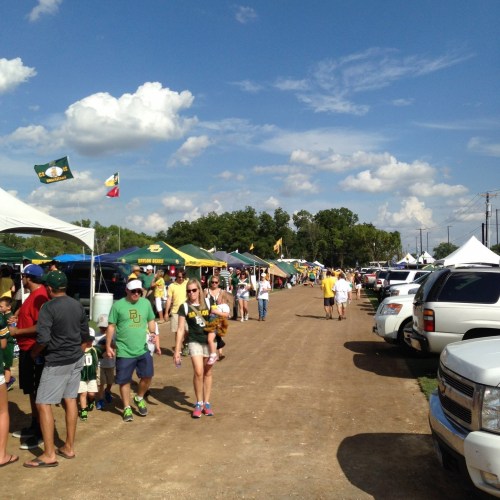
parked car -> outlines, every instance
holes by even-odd
[[[130,267],[126,264],[110,263],[102,263],[96,262],[94,270],[95,272],[95,293],[112,293],[114,300],[120,299],[126,295],[125,288],[130,271]],[[60,263],[58,267],[62,271],[67,275],[68,283],[67,294],[80,300],[84,306],[88,306],[90,302],[90,261],[77,261],[73,262]]]
[[[500,335],[500,268],[486,267],[470,267],[468,268],[449,268],[434,272],[430,278],[421,286],[414,297],[412,330],[405,330],[405,339],[407,343],[417,350],[435,353],[440,353],[447,344],[461,340],[491,336]]]
[[[376,277],[376,272],[381,269],[379,268],[368,268],[366,272],[363,277],[363,286],[366,288],[373,288],[375,283]]]
[[[498,357],[500,350],[500,336],[486,339],[476,339],[449,344],[441,354],[438,375],[438,389],[430,397],[429,421],[438,457],[445,468],[454,468],[461,474],[468,474],[471,480],[476,487],[500,499],[500,418],[500,365]]]
[[[374,291],[378,293],[378,292],[383,285],[384,281],[386,277],[390,271],[386,269],[381,269],[376,272],[376,273],[374,285]]]
[[[432,271],[421,276],[413,282],[393,285],[390,285],[385,292],[389,296],[410,295],[415,294],[423,283],[431,276]]]
[[[413,301],[414,295],[402,295],[397,297],[387,297],[378,307],[374,319],[374,325],[372,331],[389,343],[406,346],[404,339],[404,330],[412,324]]]
[[[384,280],[384,284],[379,291],[379,301],[383,300],[385,297],[390,296],[389,289],[392,285],[406,284],[411,283],[422,276],[431,272],[432,271],[427,270],[417,269],[407,269],[403,270],[399,269],[397,270],[390,270],[386,276]]]

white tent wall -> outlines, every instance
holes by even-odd
[[[94,248],[95,230],[91,228],[86,228],[78,226],[62,221],[39,210],[23,202],[0,188],[0,233],[30,234],[31,235],[46,236],[58,238],[85,246],[91,251],[90,302],[90,317],[92,317],[92,306],[95,289],[94,276]]]
[[[500,256],[489,249],[484,245],[473,235],[470,239],[459,248],[443,259],[437,260],[434,265],[440,265],[447,267],[463,264],[486,264],[500,266]]]

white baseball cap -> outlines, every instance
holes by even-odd
[[[129,290],[142,289],[142,282],[139,280],[132,280],[127,283],[126,288]]]
[[[147,265],[145,269],[148,270],[153,270],[153,266],[151,265]]]
[[[100,314],[98,318],[97,325],[98,327],[102,327],[107,328],[108,326],[108,315],[104,314]]]

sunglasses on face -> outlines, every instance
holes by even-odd
[[[196,288],[192,289],[187,289],[187,293],[193,293],[198,291],[198,289]]]
[[[133,294],[142,294],[142,289],[133,289],[135,290],[130,290],[130,293]]]
[[[212,284],[218,284],[219,282],[220,281],[216,281],[212,280],[211,283]]]

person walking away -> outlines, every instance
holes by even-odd
[[[124,408],[122,417],[124,422],[129,422],[133,420],[133,414],[130,404],[131,397],[130,390],[130,385],[134,369],[139,377],[139,384],[136,396],[133,398],[140,416],[145,416],[149,413],[144,396],[150,385],[154,374],[153,360],[148,351],[146,339],[146,333],[155,334],[156,325],[154,312],[149,301],[142,297],[142,284],[140,280],[132,280],[126,284],[126,297],[114,302],[108,317],[108,327],[106,333],[106,352],[108,357],[116,357],[116,382],[120,387],[120,392]],[[111,346],[115,335],[116,349]]]
[[[349,284],[346,280],[346,276],[343,271],[339,274],[339,278],[335,284],[334,288],[335,296],[335,300],[339,316],[338,320],[346,319],[346,313],[347,303],[351,296],[351,288]]]
[[[19,347],[19,385],[25,395],[29,396],[32,415],[32,421],[30,426],[13,432],[12,436],[21,439],[20,449],[35,449],[43,442],[36,402],[36,395],[43,368],[44,361],[43,356],[33,356],[32,351],[36,343],[36,330],[40,309],[49,299],[47,289],[42,283],[43,270],[40,266],[33,264],[27,264],[21,274],[22,285],[29,294],[25,301],[16,312],[8,321],[10,334],[16,341]]]
[[[240,279],[240,270],[237,268],[231,276],[231,291],[233,298],[233,313],[232,317],[236,322],[238,319],[239,302],[237,296],[239,277]],[[233,272],[233,267],[229,269]]]
[[[269,299],[269,292],[271,291],[271,287],[270,283],[267,279],[266,273],[261,273],[260,278],[258,285],[258,292],[257,296],[259,316],[259,321],[265,321],[266,319]]]
[[[164,275],[164,271],[159,269],[156,273],[151,285],[154,289],[154,297],[156,310],[158,314],[159,318],[158,323],[161,324],[165,323],[163,309],[163,299],[165,286]]]
[[[331,270],[327,270],[326,277],[322,281],[321,286],[323,294],[324,305],[324,309],[326,314],[326,320],[333,319],[334,294],[334,290],[333,290],[336,280],[333,276]]]
[[[176,271],[176,278],[175,282],[170,284],[167,291],[167,302],[165,308],[165,316],[170,316],[170,323],[171,331],[175,336],[178,328],[178,312],[179,306],[185,302],[187,298],[186,293],[186,288],[187,282],[185,279],[185,273],[180,269]],[[187,356],[187,351],[185,353]]]
[[[187,343],[194,373],[193,381],[196,403],[192,413],[192,418],[199,418],[203,415],[210,416],[214,415],[210,401],[213,378],[212,373],[214,365],[208,365],[209,352],[206,333],[204,330],[210,314],[210,310],[205,302],[200,281],[191,278],[187,285],[187,293],[188,297],[185,306],[179,307],[179,321],[173,358],[174,364],[180,367],[181,359],[181,350],[186,334],[186,323],[187,325]]]
[[[39,414],[44,446],[44,452],[38,457],[23,463],[26,468],[35,468],[54,467],[58,465],[56,457],[60,456],[69,460],[76,456],[74,449],[78,414],[77,399],[83,365],[82,341],[88,335],[89,329],[86,313],[81,303],[66,294],[67,278],[62,271],[53,271],[44,276],[44,281],[51,300],[41,308],[36,329],[36,344],[33,348],[32,356],[45,355],[45,363],[36,396],[36,404]],[[66,431],[66,438],[62,447],[56,449],[54,442],[55,421],[51,405],[60,403],[64,400]]]
[[[97,344],[98,354],[100,355],[98,376],[97,378],[98,390],[96,408],[98,410],[103,410],[106,403],[109,404],[112,402],[112,397],[111,388],[115,381],[115,358],[106,356],[106,332],[108,325],[108,315],[102,314],[98,317],[98,321],[97,325],[100,331],[102,338],[100,338]],[[113,338],[111,346],[113,348],[117,347]]]

